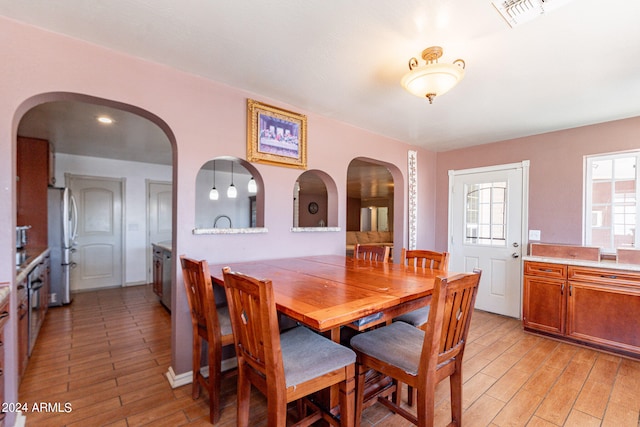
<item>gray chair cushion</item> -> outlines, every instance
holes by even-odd
[[[412,375],[417,375],[418,371],[418,366],[421,354],[424,338],[424,331],[408,324],[403,322],[395,322],[390,325],[357,335],[352,338],[350,342],[352,348],[359,352],[363,353],[376,358],[390,365],[395,366]]]
[[[300,326],[283,333],[280,337],[286,385],[288,387],[297,385],[309,380],[323,375],[336,369],[355,363],[355,353],[351,350],[324,337],[304,327]]]
[[[217,307],[218,320],[220,325],[221,335],[227,335],[232,334],[232,328],[230,318],[229,310],[228,306]]]
[[[430,306],[426,306],[421,308],[399,316],[393,319],[393,321],[401,321],[417,327],[424,325],[428,320],[430,310]]]

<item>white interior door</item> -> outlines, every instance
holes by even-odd
[[[528,161],[521,164],[509,165],[462,171],[450,171],[449,232],[450,271],[470,271],[475,267],[483,270],[475,308],[517,318],[521,316],[521,294],[523,229],[526,215],[526,187],[528,172]]]
[[[70,273],[70,287],[72,291],[86,290],[122,286],[124,282],[123,255],[123,180],[97,177],[87,177],[67,175],[67,184],[71,189],[76,199],[78,211],[78,230],[76,251],[71,254],[72,267]]]
[[[172,184],[168,182],[147,181],[148,207],[148,220],[147,271],[147,282],[152,283],[152,254],[151,244],[161,242],[167,242],[172,240]]]

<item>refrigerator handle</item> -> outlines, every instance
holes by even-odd
[[[78,211],[76,202],[75,197],[71,194],[70,201],[72,209],[72,230],[69,231],[71,231],[70,242],[69,241],[70,246],[73,246],[77,236],[78,220]]]

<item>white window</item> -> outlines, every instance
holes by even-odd
[[[638,177],[636,165],[640,163],[640,151],[624,153],[586,157],[585,196],[585,206],[584,210],[585,226],[584,234],[586,245],[599,246],[602,252],[609,253],[614,253],[618,247],[627,248],[640,247],[639,241],[635,231],[636,225],[639,221],[638,196]]]
[[[465,192],[466,196],[465,207],[465,228],[466,232],[465,241],[466,244],[497,246],[506,246],[506,201],[507,183],[503,181],[499,182],[493,182],[465,185]]]

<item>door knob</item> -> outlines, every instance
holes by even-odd
[[[512,246],[515,247],[519,247],[519,243],[515,242],[513,242]]]
[[[518,253],[514,252],[512,255],[513,258],[519,258],[520,255]]]

